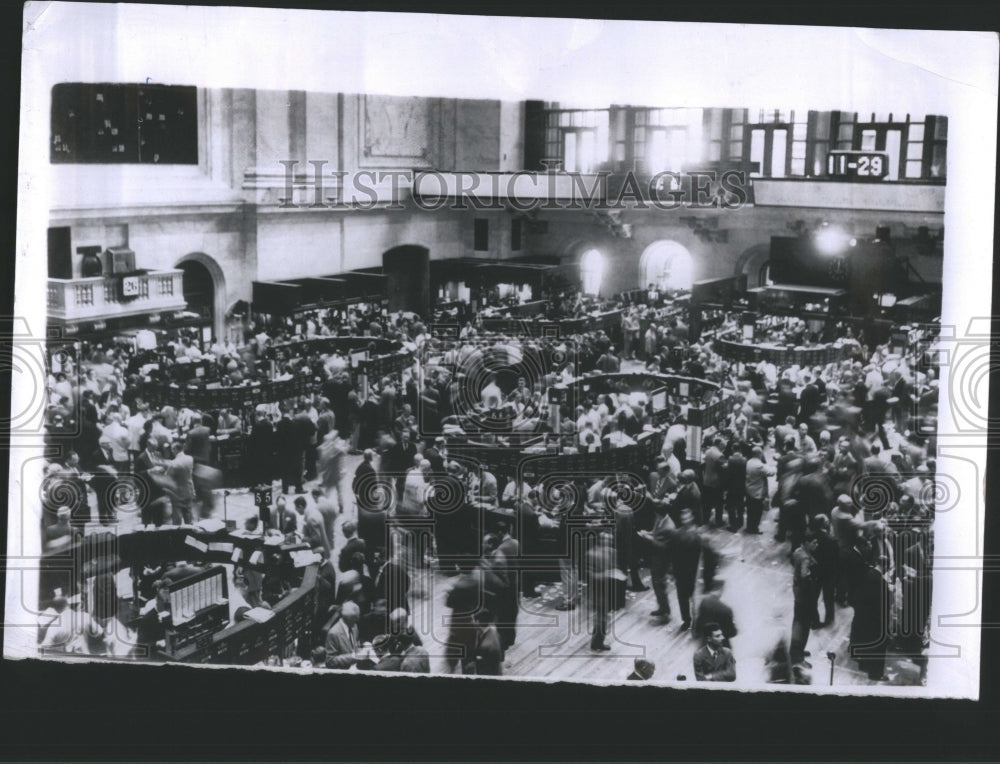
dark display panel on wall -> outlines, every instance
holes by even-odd
[[[791,237],[771,237],[770,276],[774,284],[783,284],[845,289],[855,296],[886,292],[900,293],[909,288],[910,280],[904,263],[896,257],[892,242],[886,238],[862,239],[849,238],[845,235],[841,240],[833,236],[825,241],[815,236]]]
[[[60,83],[52,88],[50,156],[52,163],[198,164],[197,88],[193,86],[122,84]]]
[[[849,282],[851,261],[846,250],[842,253],[827,254],[819,251],[811,237],[771,237],[770,278],[777,284],[790,284],[814,286],[846,288]]]

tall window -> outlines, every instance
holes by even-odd
[[[923,122],[912,121],[907,113],[904,119],[895,119],[893,114],[873,114],[868,121],[854,123],[852,148],[867,151],[884,151],[888,156],[888,180],[945,178],[945,160],[947,117],[927,116]]]
[[[645,287],[652,283],[662,290],[690,290],[693,283],[693,260],[688,250],[676,241],[662,240],[654,243],[645,251],[641,260],[641,271],[640,286]]]
[[[806,172],[808,137],[807,112],[751,109],[746,112],[745,121],[743,125],[744,135],[743,149],[745,163],[749,163],[751,176],[777,178],[789,176],[804,176]]]
[[[644,168],[651,174],[667,171],[679,172],[687,167],[693,167],[704,160],[703,126],[703,110],[690,108],[637,109],[634,119],[634,138],[635,156],[643,161]]]
[[[566,172],[592,172],[609,159],[609,110],[569,110],[554,108],[547,110],[546,129],[546,159],[561,162]]]
[[[581,258],[580,265],[581,273],[582,291],[587,294],[595,295],[599,294],[604,273],[605,263],[604,257],[598,250],[592,249],[584,253]]]

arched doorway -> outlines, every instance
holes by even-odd
[[[640,261],[640,289],[653,284],[660,290],[690,290],[693,283],[693,259],[686,247],[676,241],[662,240],[652,243],[644,252]]]
[[[589,249],[580,256],[580,267],[582,291],[586,294],[599,295],[606,265],[604,256],[597,249]]]
[[[193,253],[182,257],[175,266],[183,271],[182,282],[183,293],[188,311],[198,313],[210,321],[214,336],[218,338],[225,338],[225,311],[226,305],[224,276],[222,270],[213,258],[202,253]]]
[[[768,285],[772,283],[770,276],[770,244],[761,244],[752,246],[743,252],[737,260],[734,271],[734,276],[747,275],[747,288],[755,288]]]

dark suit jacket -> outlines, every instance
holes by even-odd
[[[158,482],[150,475],[150,471],[154,466],[153,462],[146,451],[142,451],[136,459],[135,464],[135,474],[144,481],[144,485],[147,489],[148,502],[154,501],[166,495]]]
[[[349,668],[354,661],[354,651],[360,645],[357,627],[348,627],[345,621],[341,619],[328,631],[326,642],[326,668],[344,669]]]
[[[338,561],[338,567],[341,572],[345,572],[350,569],[350,562],[353,555],[357,553],[365,554],[366,550],[366,544],[364,540],[358,537],[354,537],[346,542],[340,553]]]
[[[711,594],[703,598],[699,604],[697,614],[694,620],[692,630],[694,635],[700,638],[705,638],[704,627],[710,623],[718,624],[727,640],[736,636],[738,632],[734,622],[732,609],[720,600],[719,595]]]
[[[386,612],[390,613],[397,608],[402,608],[410,613],[408,594],[410,587],[410,578],[404,566],[390,559],[383,567],[375,580],[375,600],[386,600]]]
[[[210,460],[211,446],[209,439],[210,432],[209,428],[203,425],[196,426],[188,433],[187,440],[187,451],[193,458],[196,463],[205,464],[209,464]]]
[[[727,490],[738,495],[744,495],[745,491],[746,467],[746,459],[742,454],[734,453],[726,460],[725,476],[724,480]]]
[[[278,462],[287,466],[294,466],[304,448],[298,436],[297,428],[292,419],[283,417],[275,427],[275,448]]]
[[[707,645],[703,645],[694,655],[693,660],[696,679],[700,681],[735,681],[736,677],[735,659],[732,653],[728,648],[720,647],[713,657]],[[713,674],[712,680],[706,679],[707,674]]]
[[[273,425],[266,419],[255,422],[247,441],[247,457],[250,473],[265,483],[274,472],[275,450],[275,438]]]
[[[503,655],[499,634],[495,626],[491,625],[480,631],[477,640],[475,654],[475,667],[477,675],[485,675],[498,676],[502,675]]]
[[[316,424],[314,424],[308,414],[304,412],[300,412],[294,416],[293,421],[295,428],[295,434],[299,444],[299,448],[304,449],[310,445],[315,443],[315,437],[317,429]]]
[[[673,564],[675,579],[693,581],[696,577],[702,549],[702,540],[696,531],[688,528],[679,530],[673,534],[670,552]]]

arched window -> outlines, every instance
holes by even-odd
[[[600,291],[605,265],[604,257],[598,250],[592,249],[585,252],[581,258],[580,264],[582,287],[583,292],[587,294],[598,295]]]
[[[760,267],[758,274],[758,280],[759,286],[770,286],[774,283],[770,275],[770,261],[765,261]]]
[[[641,278],[640,288],[645,288],[652,284],[659,290],[690,290],[693,283],[693,262],[690,254],[684,246],[674,241],[660,241],[650,245],[642,257]]]

